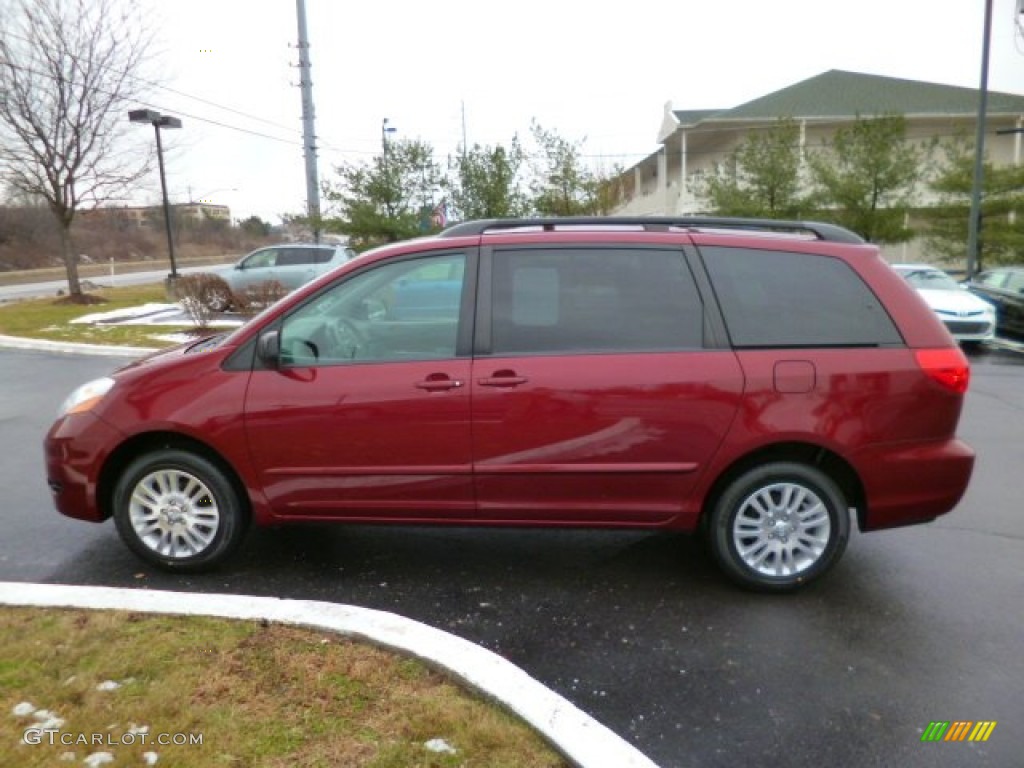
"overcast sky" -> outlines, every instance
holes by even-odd
[[[518,0],[514,3],[459,0],[306,0],[321,179],[331,177],[338,161],[368,159],[380,151],[382,118],[398,130],[391,137],[427,140],[441,161],[457,151],[465,131],[469,144],[507,144],[516,133],[526,141],[532,117],[565,138],[585,140],[584,153],[629,167],[654,150],[665,103],[670,100],[676,109],[730,108],[834,68],[974,88],[979,85],[985,0],[860,0],[843,4],[818,0],[638,0],[614,5],[556,0]],[[160,81],[171,89],[153,89],[149,106],[182,118],[184,130],[169,132],[168,182],[173,203],[200,198],[230,206],[235,218],[256,214],[276,223],[280,213],[302,213],[305,207],[295,1],[286,0],[143,0],[146,16],[160,37]],[[990,89],[1024,95],[1024,36],[1018,26],[1017,0],[994,0]],[[160,186],[154,177],[137,202],[157,201]]]

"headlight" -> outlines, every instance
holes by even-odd
[[[71,393],[62,404],[59,410],[58,417],[62,417],[69,414],[86,412],[96,405],[110,389],[114,386],[115,382],[112,378],[104,377],[89,382],[80,386]]]

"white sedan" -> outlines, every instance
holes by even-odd
[[[893,264],[893,268],[913,286],[942,321],[956,340],[962,343],[976,343],[993,339],[995,335],[996,311],[993,305],[966,290],[966,286],[958,283],[946,272],[926,264]]]

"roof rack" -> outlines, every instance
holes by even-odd
[[[473,236],[495,231],[526,228],[539,228],[545,231],[553,231],[559,227],[610,227],[635,226],[647,231],[667,231],[671,228],[710,229],[733,229],[751,231],[796,232],[808,233],[823,241],[859,244],[865,242],[860,236],[847,229],[829,223],[750,218],[714,217],[657,217],[586,216],[582,217],[563,217],[473,220],[456,224],[443,230],[438,237]]]

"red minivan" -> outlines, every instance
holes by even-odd
[[[926,522],[953,509],[968,486],[975,455],[955,434],[969,377],[968,363],[937,317],[872,247],[845,229],[818,223],[704,218],[580,218],[476,221],[454,225],[438,235],[374,249],[294,292],[234,332],[156,354],[82,386],[69,397],[45,440],[48,480],[60,513],[96,523],[112,517],[123,540],[141,558],[163,568],[187,572],[220,564],[239,545],[249,524],[317,521],[508,526],[623,527],[701,531],[725,574],[742,585],[766,591],[791,590],[825,573],[845,550],[853,512],[862,531]]]

